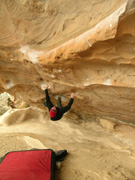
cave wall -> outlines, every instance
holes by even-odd
[[[58,95],[62,95],[63,104],[67,103],[71,92],[75,92],[76,96],[74,104],[71,110],[71,115],[73,113],[82,118],[90,120],[96,117],[102,117],[110,119],[119,120],[130,123],[135,123],[135,34],[135,0],[112,0],[104,1],[100,0],[90,1],[85,0],[65,1],[61,0],[57,1],[47,0],[48,1],[38,0],[39,1],[31,0],[1,0],[0,13],[0,92],[6,92],[12,95],[17,99],[21,99],[29,104],[42,108],[41,100],[44,96],[44,87],[47,82],[50,86],[50,94],[53,102],[55,103]]]

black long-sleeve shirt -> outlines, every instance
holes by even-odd
[[[64,113],[65,113],[70,109],[72,104],[73,104],[74,98],[70,98],[70,100],[67,106],[61,108],[57,107],[56,106],[57,112],[56,116],[52,118],[51,116],[51,120],[56,121],[61,119]],[[54,106],[51,101],[48,93],[48,89],[45,90],[46,100],[47,106],[50,112],[50,109]]]

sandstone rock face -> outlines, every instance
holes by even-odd
[[[43,87],[48,82],[50,86],[50,94],[54,103],[58,95],[62,95],[63,99],[63,104],[66,104],[71,92],[76,92],[76,98],[72,109],[72,113],[76,113],[79,117],[90,120],[96,117],[119,120],[126,122],[135,123],[135,0],[110,0],[106,1],[98,0],[91,1],[83,0],[70,0],[66,1],[60,0],[56,2],[55,0],[38,1],[32,0],[1,0],[0,13],[0,92],[6,92],[12,95],[17,99],[19,98],[27,103],[43,108],[41,100],[44,96]]]

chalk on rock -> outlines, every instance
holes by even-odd
[[[55,75],[51,74],[50,76],[53,78],[55,78]]]
[[[5,84],[5,88],[8,89],[12,88],[13,86],[14,88],[14,85],[12,81],[7,81]]]
[[[110,27],[112,27],[112,24],[110,22]]]
[[[41,84],[41,89],[44,90],[45,90],[46,85],[48,85],[50,89],[50,86],[48,84],[44,82]]]
[[[58,69],[58,72],[61,73],[63,71],[60,69]]]

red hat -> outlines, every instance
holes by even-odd
[[[50,117],[52,117],[52,118],[56,116],[57,112],[58,111],[56,111],[52,109],[51,109],[49,113]]]

